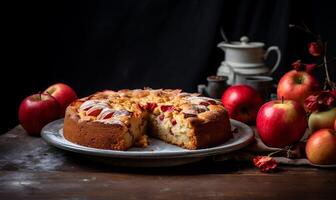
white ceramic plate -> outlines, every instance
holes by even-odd
[[[116,165],[136,167],[138,166],[143,167],[154,167],[171,166],[184,164],[198,161],[208,156],[222,154],[234,151],[243,148],[252,142],[254,137],[253,130],[245,124],[235,120],[231,119],[232,128],[236,128],[238,129],[233,138],[222,144],[214,147],[194,150],[189,150],[178,147],[150,137],[150,145],[146,148],[139,148],[133,147],[126,151],[108,150],[92,148],[79,145],[66,140],[63,136],[63,119],[59,119],[48,124],[42,129],[41,135],[48,143],[54,146],[65,150],[82,154],[95,158],[101,161],[107,162]]]

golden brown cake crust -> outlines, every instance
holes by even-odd
[[[144,134],[152,132],[152,136],[173,144],[189,149],[205,148],[220,144],[231,138],[232,136],[229,118],[227,112],[220,102],[204,97],[199,97],[195,94],[184,93],[179,90],[156,90],[146,89],[144,90],[135,90],[107,91],[99,92],[87,97],[78,100],[74,102],[67,108],[64,123],[64,137],[71,142],[85,146],[103,149],[126,150],[135,144],[139,144],[138,140],[147,145],[144,141]],[[146,128],[147,120],[150,121],[149,131]]]
[[[132,146],[132,141],[127,140],[125,136],[125,127],[118,124],[105,124],[93,121],[94,122],[90,122],[84,121],[80,122],[80,119],[77,113],[75,112],[73,107],[68,107],[66,113],[64,121],[64,129],[63,131],[65,139],[80,145],[91,147],[95,148],[104,149],[125,150]]]
[[[196,122],[194,125],[194,132],[196,139],[196,143],[195,147],[198,148],[206,148],[206,147],[218,145],[231,138],[232,136],[230,123],[227,116],[228,116],[226,111],[224,110],[220,110],[222,111],[217,111],[217,113],[210,113],[204,118],[208,120],[207,121],[199,123]]]

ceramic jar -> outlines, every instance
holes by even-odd
[[[235,41],[230,43],[224,42],[219,43],[218,46],[220,48],[225,52],[225,60],[221,64],[217,72],[217,76],[226,76],[230,78],[226,82],[231,85],[237,84],[241,84],[245,82],[245,77],[249,76],[268,75],[270,76],[278,67],[281,59],[281,54],[280,50],[277,46],[273,46],[269,47],[265,52],[264,49],[265,44],[261,42],[249,42],[248,37],[244,36],[240,38],[240,42]],[[265,61],[272,50],[277,54],[277,58],[276,62],[273,67],[269,68],[265,66]]]

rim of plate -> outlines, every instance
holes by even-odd
[[[93,148],[79,145],[71,142],[67,140],[63,137],[63,131],[59,131],[63,126],[63,119],[58,119],[46,125],[41,131],[41,135],[44,140],[48,143],[58,148],[69,151],[82,154],[96,156],[116,158],[148,159],[159,158],[170,158],[191,157],[208,156],[231,152],[242,148],[246,146],[252,142],[254,138],[254,133],[251,127],[243,123],[236,120],[230,119],[231,125],[238,128],[239,132],[234,134],[245,134],[239,138],[233,138],[220,145],[213,147],[201,149],[191,150],[183,149],[176,151],[128,151],[110,150]],[[54,140],[56,134],[61,135],[61,139]],[[49,129],[55,129],[55,126],[59,126],[58,127],[56,132]]]

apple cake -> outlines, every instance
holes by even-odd
[[[206,97],[202,97],[197,94],[185,93],[180,90],[162,89],[135,89],[137,90],[104,91],[98,92],[92,95],[75,101],[67,107],[64,122],[64,137],[68,140],[74,143],[85,146],[104,149],[125,150],[135,145],[146,146],[148,145],[147,135],[187,149],[195,149],[213,146],[224,142],[232,137],[230,123],[227,111],[219,101]]]

